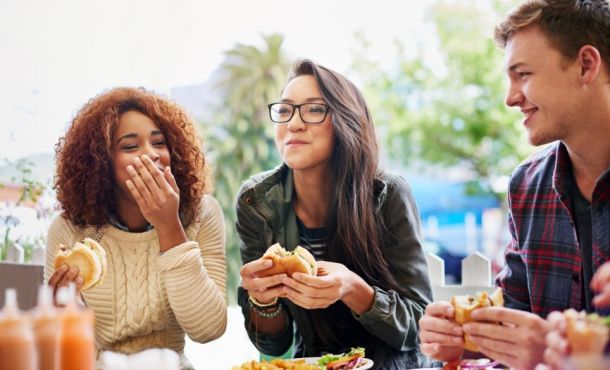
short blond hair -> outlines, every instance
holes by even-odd
[[[495,40],[501,48],[505,48],[508,42],[514,33],[528,26],[538,26],[548,37],[552,45],[556,48],[569,60],[574,60],[582,46],[591,45],[599,51],[607,68],[610,57],[610,6],[607,0],[527,0],[510,13],[495,29]]]

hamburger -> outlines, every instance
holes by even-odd
[[[587,314],[583,311],[579,312],[573,309],[567,309],[563,314],[566,321],[566,336],[569,343],[572,355],[602,355],[608,341],[609,335],[610,317],[601,318],[597,313]]]
[[[455,322],[462,325],[473,320],[471,319],[471,315],[474,310],[479,308],[493,306],[503,306],[504,302],[501,288],[497,288],[490,296],[487,292],[479,292],[474,296],[467,295],[459,296],[453,296],[450,302],[454,308],[455,313],[454,318]],[[479,350],[476,344],[475,344],[470,340],[468,335],[464,334],[464,339],[465,343],[464,348],[469,351],[478,352]]]
[[[317,262],[311,253],[303,247],[298,246],[292,251],[286,251],[278,242],[268,248],[262,257],[264,259],[269,259],[273,261],[273,266],[267,269],[261,271],[257,274],[261,277],[269,276],[284,273],[291,277],[294,273],[298,272],[314,276],[316,276],[318,272]]]
[[[69,266],[78,268],[79,274],[84,280],[81,291],[89,289],[99,284],[102,280],[106,272],[107,267],[106,252],[97,242],[89,238],[85,238],[82,243],[76,242],[73,248],[68,250],[64,245],[55,258],[54,262],[54,266],[56,270],[64,264]]]

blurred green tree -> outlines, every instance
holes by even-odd
[[[227,244],[226,253],[228,268],[227,295],[231,304],[236,303],[236,289],[239,283],[239,269],[241,265],[239,250],[239,241],[235,227],[235,197],[243,181],[253,174],[273,168],[281,162],[275,148],[273,136],[273,126],[268,118],[267,104],[279,96],[281,89],[287,78],[289,67],[289,63],[282,47],[284,37],[278,34],[264,35],[262,47],[238,44],[225,53],[225,58],[218,70],[219,80],[216,86],[220,99],[211,122],[202,122],[202,128],[209,143],[210,160],[214,179],[215,195],[224,210],[227,234]]]
[[[9,183],[19,188],[19,197],[12,206],[20,206],[25,205],[37,208],[37,218],[50,218],[50,211],[38,202],[44,194],[50,192],[50,185],[37,179],[34,175],[33,170],[35,167],[35,163],[27,158],[23,158],[12,161],[4,157],[0,162],[0,168],[7,169],[13,168],[17,171],[17,175],[11,176]],[[17,217],[11,214],[9,205],[8,203],[0,208],[0,261],[6,260],[7,251],[10,244],[19,244],[24,250],[24,261],[29,262],[32,257],[32,251],[36,243],[44,243],[42,236],[33,239],[29,238],[24,239],[14,238],[10,235],[12,229],[19,225],[22,221]],[[0,182],[0,188],[6,187],[6,184]]]
[[[390,71],[381,69],[380,62],[359,57],[355,58],[354,69],[363,76],[365,94],[371,103],[374,118],[380,127],[380,135],[390,157],[402,164],[423,169],[431,164],[439,168],[459,167],[470,171],[473,179],[468,191],[492,194],[500,200],[504,199],[504,189],[493,186],[499,182],[506,184],[506,177],[530,151],[519,121],[519,113],[506,107],[504,101],[506,89],[503,65],[503,53],[493,42],[493,28],[503,15],[519,2],[515,0],[493,0],[486,2],[474,0],[439,0],[432,3],[426,11],[431,30],[436,32],[436,44],[428,42],[424,45],[420,38],[414,55],[408,56],[402,41],[396,41],[397,63]],[[358,35],[363,49],[370,47],[364,36]]]

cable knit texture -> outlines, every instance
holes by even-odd
[[[94,232],[89,228],[78,228],[62,217],[58,217],[53,221],[48,234],[45,270],[45,282],[54,272],[53,262],[61,244],[69,246],[94,233],[107,254],[108,269],[101,284],[82,293],[85,302],[95,313],[96,344],[99,349],[127,353],[134,353],[148,348],[159,347],[169,348],[182,354],[185,341],[185,333],[194,341],[202,343],[215,339],[224,333],[226,326],[226,267],[224,250],[225,236],[222,212],[216,200],[209,195],[204,198],[200,217],[186,229],[188,241],[160,255],[157,235],[155,229],[141,233],[129,233],[108,225]]]

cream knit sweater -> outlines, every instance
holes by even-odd
[[[209,195],[204,197],[200,217],[186,229],[188,241],[160,255],[158,238],[155,230],[139,233],[126,232],[108,225],[96,231],[91,228],[78,228],[62,217],[58,217],[52,222],[48,234],[45,269],[45,282],[54,272],[54,260],[60,244],[70,246],[86,237],[96,238],[107,253],[108,270],[101,284],[82,293],[85,304],[95,312],[95,336],[98,349],[126,353],[134,353],[148,348],[163,347],[182,353],[185,342],[185,333],[194,341],[202,343],[216,339],[225,332],[227,318],[225,244],[224,222],[221,209],[215,199]]]

